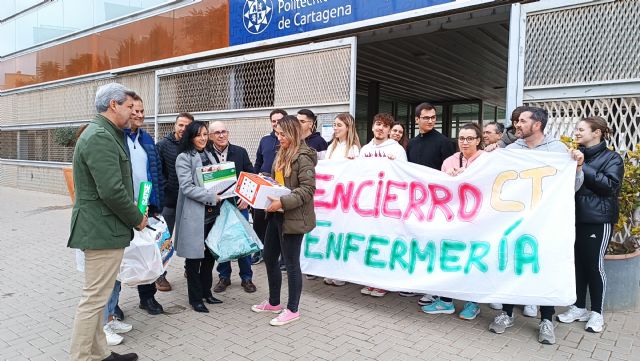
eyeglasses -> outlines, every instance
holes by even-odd
[[[478,139],[478,137],[474,137],[468,136],[470,137],[460,137],[459,136],[458,141],[463,143],[465,142],[470,143],[477,139]]]
[[[432,115],[434,116],[420,116],[419,119],[425,121],[435,121],[436,119],[436,115]]]
[[[491,134],[499,134],[498,132],[486,131],[485,131],[482,133],[486,135]]]
[[[225,136],[229,133],[228,132],[227,130],[223,130],[221,131],[215,131],[209,134],[211,134],[215,136],[216,137],[221,136]]]

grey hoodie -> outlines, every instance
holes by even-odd
[[[540,151],[567,153],[568,149],[559,139],[555,139],[548,135],[546,135],[541,143],[534,147],[535,148],[530,148],[524,140],[525,139],[518,139],[513,143],[507,145],[506,149],[530,149]],[[577,191],[581,186],[584,180],[584,174],[581,168],[580,172],[576,172],[575,185],[575,191]]]

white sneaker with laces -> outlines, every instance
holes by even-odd
[[[527,317],[536,317],[538,313],[538,306],[536,305],[525,305],[523,311],[523,315]]]
[[[113,319],[113,320],[107,323],[107,324],[113,332],[119,334],[128,332],[132,330],[132,325],[123,322],[116,319]]]
[[[599,313],[592,311],[589,318],[587,323],[585,326],[585,330],[589,332],[598,333],[602,332],[604,324],[603,316]]]
[[[555,317],[560,322],[565,323],[569,323],[577,321],[585,322],[589,320],[590,316],[589,312],[584,308],[579,308],[572,304],[567,311]]]
[[[114,346],[119,344],[123,342],[123,337],[117,334],[110,328],[108,324],[103,327],[103,330],[106,336],[107,345],[110,346]]]
[[[424,294],[418,301],[418,304],[421,306],[429,305],[435,301],[435,297],[432,295],[428,294]]]

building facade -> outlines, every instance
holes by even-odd
[[[145,102],[147,130],[158,139],[170,131],[177,112],[189,111],[200,120],[224,120],[231,132],[231,142],[246,147],[253,159],[259,138],[269,132],[268,112],[276,107],[293,112],[306,107],[319,114],[319,130],[329,137],[332,120],[338,112],[354,113],[361,139],[368,139],[371,117],[378,112],[390,112],[414,135],[413,107],[424,100],[437,105],[439,130],[454,139],[460,126],[469,122],[503,121],[514,107],[523,104],[538,105],[550,110],[551,121],[548,131],[554,135],[569,134],[579,118],[591,115],[605,116],[616,133],[611,145],[623,151],[640,142],[640,64],[638,35],[640,2],[632,0],[548,0],[527,2],[482,0],[429,0],[376,2],[359,0],[37,0],[11,1],[0,13],[0,185],[66,194],[62,169],[69,166],[74,150],[60,141],[73,127],[89,121],[94,114],[93,97],[98,86],[117,80],[140,94]]]

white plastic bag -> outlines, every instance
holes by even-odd
[[[76,267],[77,271],[82,272],[84,273],[85,269],[85,261],[84,252],[80,249],[75,249],[75,255]]]
[[[162,256],[156,241],[162,237],[162,231],[153,230],[146,228],[142,231],[134,231],[134,238],[130,243],[129,247],[125,248],[123,259],[121,264],[119,278],[122,283],[128,286],[134,286],[153,283],[164,271]]]
[[[158,248],[160,252],[162,258],[163,268],[163,272],[166,271],[174,253],[174,249],[171,236],[168,226],[162,216],[148,218],[148,225],[156,231],[155,236],[155,241]]]

